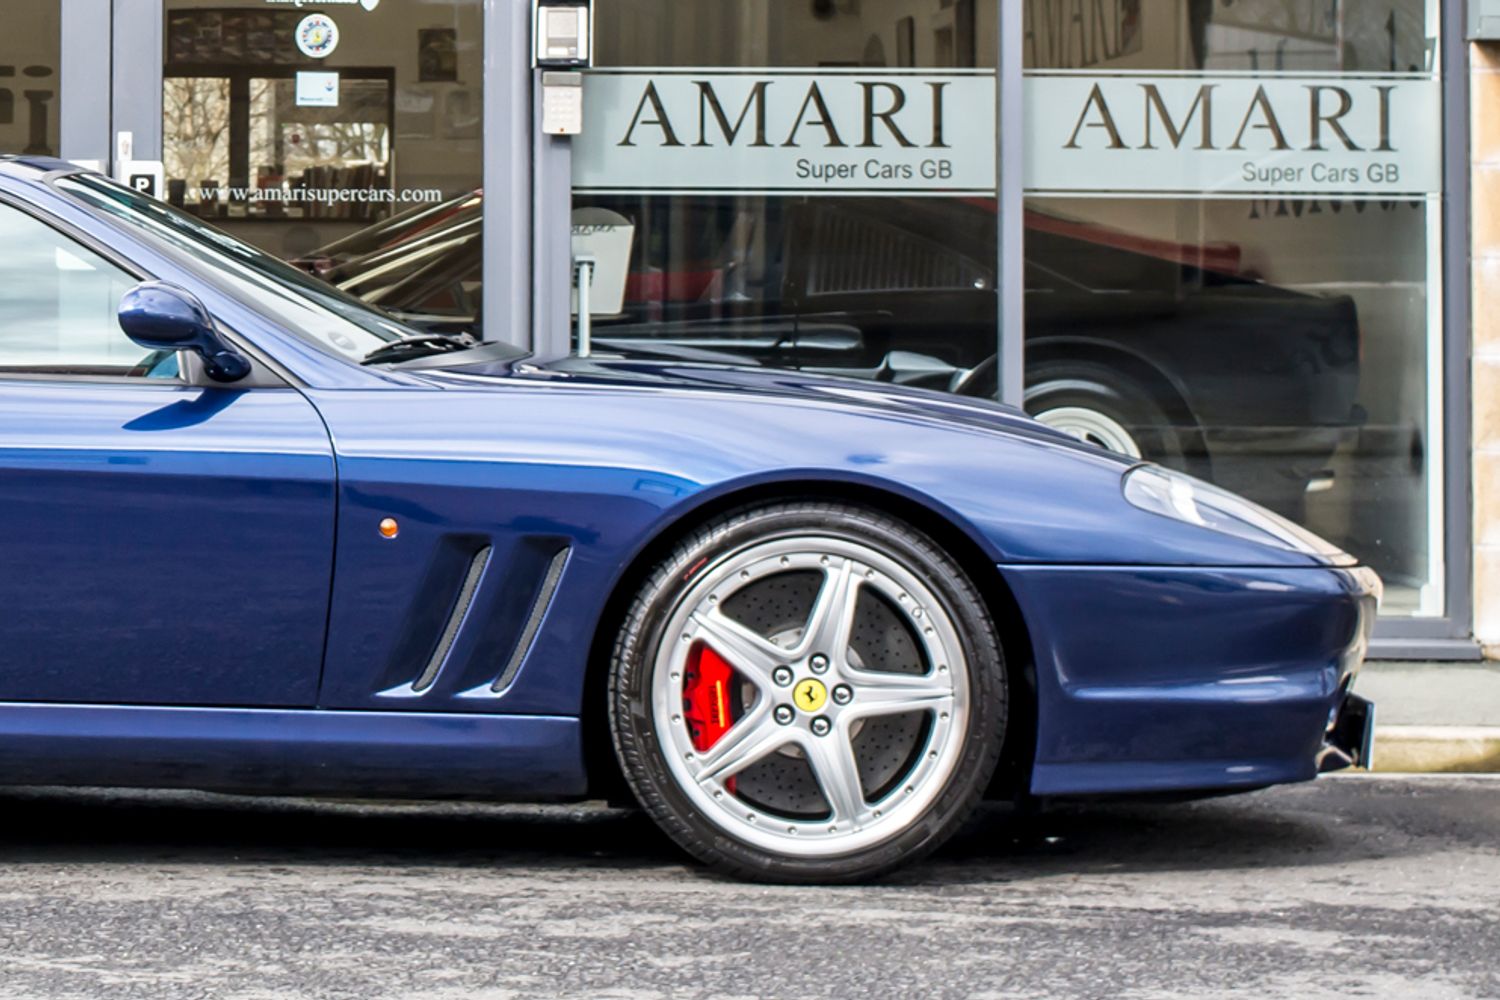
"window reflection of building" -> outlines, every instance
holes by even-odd
[[[36,82],[35,86],[22,88],[19,92],[25,103],[24,114],[17,114],[16,91],[10,87],[0,86],[0,127],[24,124],[27,140],[22,152],[31,155],[55,155],[49,116],[50,106],[57,95],[54,89],[41,89],[40,84],[49,81],[55,72],[50,66],[30,65],[21,68],[21,75]],[[16,66],[0,65],[0,80],[8,80],[17,76]]]
[[[163,147],[165,173],[169,178],[180,179],[186,184],[223,183],[228,177],[229,88],[227,79],[197,78],[168,78],[163,81],[164,121],[165,131]],[[179,203],[184,199],[174,192],[172,200]]]
[[[1084,5],[1072,0],[1025,0],[1024,57],[1032,65],[1044,65],[1054,68],[1082,68],[1121,58],[1139,51],[1141,46],[1141,0],[1092,0]]]
[[[296,29],[309,10],[267,6],[258,0],[165,0],[163,152],[169,200],[213,220],[244,239],[291,259],[304,256],[416,205],[437,203],[479,187],[481,179],[482,1],[436,0],[419,4],[339,5],[321,13],[337,22],[340,42],[325,58],[310,57],[295,44]],[[325,104],[299,92],[299,74],[330,76],[332,99]]]
[[[833,0],[825,4],[748,0],[732,4],[699,0],[614,0],[597,11],[596,61],[599,66],[836,67],[868,66],[867,53],[882,52],[879,66],[897,66],[904,52],[910,51],[913,67],[994,67],[998,43],[998,3],[987,0]],[[903,25],[910,18],[912,31],[909,43]]]

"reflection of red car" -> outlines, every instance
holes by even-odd
[[[1354,302],[1346,297],[1307,295],[1242,276],[1239,248],[1223,244],[1196,246],[1144,238],[1036,212],[1027,212],[1027,409],[1041,420],[1115,450],[1189,468],[1277,509],[1297,515],[1308,485],[1327,483],[1326,464],[1336,445],[1356,428],[1360,341]],[[997,387],[996,216],[992,200],[878,198],[749,199],[676,198],[610,199],[601,205],[637,221],[636,243],[623,313],[594,320],[596,347],[633,354],[701,352],[731,360],[910,384],[974,395],[994,395]],[[438,330],[472,330],[477,324],[480,277],[480,202],[477,194],[397,219],[321,251],[318,270],[340,287]]]

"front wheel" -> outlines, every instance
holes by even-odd
[[[973,811],[992,776],[1004,737],[1008,685],[996,630],[973,583],[953,560],[921,532],[883,514],[842,504],[805,502],[744,509],[698,530],[656,568],[627,616],[614,652],[610,722],[620,763],[640,802],[670,836],[697,857],[727,874],[767,881],[821,883],[864,880],[920,858],[946,840]]]

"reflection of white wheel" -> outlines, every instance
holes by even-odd
[[[1082,406],[1060,406],[1038,412],[1033,416],[1037,421],[1083,441],[1114,452],[1138,459],[1142,458],[1142,452],[1138,443],[1125,427],[1106,413]]]
[[[611,720],[622,766],[640,801],[675,840],[704,860],[736,875],[787,882],[851,881],[887,871],[935,849],[967,817],[991,778],[1003,737],[1006,679],[993,624],[966,574],[923,535],[880,514],[840,505],[800,502],[745,511],[710,525],[685,542],[648,582],[628,617],[616,651]]]
[[[1179,468],[1188,467],[1181,438],[1164,408],[1146,387],[1126,374],[1099,363],[1087,361],[1049,361],[1029,369],[1024,409],[1040,422],[1088,443],[1138,460],[1143,459]]]

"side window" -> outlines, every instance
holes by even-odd
[[[0,374],[13,373],[94,376],[161,376],[161,358],[130,341],[117,324],[117,308],[122,297],[136,282],[133,277],[46,224],[10,206],[0,205],[0,296]]]

